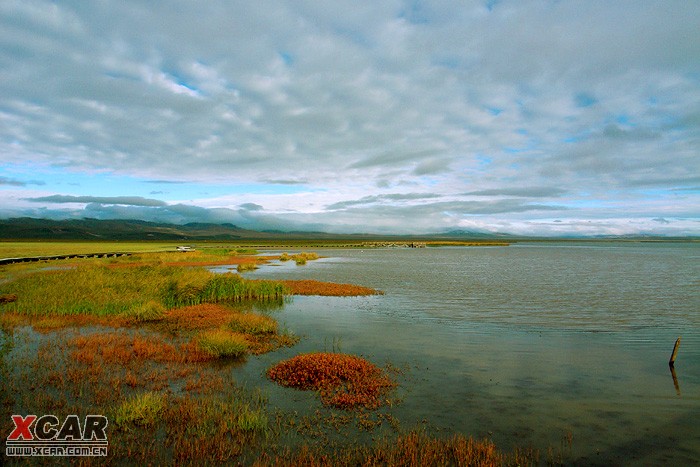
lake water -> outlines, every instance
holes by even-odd
[[[307,393],[277,387],[260,376],[263,369],[279,360],[302,352],[329,349],[338,343],[343,352],[360,354],[379,364],[387,362],[408,368],[401,389],[404,400],[393,412],[407,427],[426,421],[438,431],[491,438],[499,447],[532,446],[545,453],[548,446],[560,448],[564,442],[570,461],[586,464],[700,465],[700,244],[643,243],[549,244],[518,244],[507,247],[449,247],[420,249],[314,250],[326,257],[299,267],[292,262],[272,264],[245,275],[251,278],[313,279],[359,284],[383,290],[386,294],[368,297],[295,297],[275,317],[304,339],[295,347],[252,359],[244,367],[236,369],[238,377],[265,388],[273,405],[284,407],[309,405]],[[675,341],[682,336],[674,378],[667,364]],[[562,441],[571,435],[571,445]]]

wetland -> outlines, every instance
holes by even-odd
[[[126,459],[290,464],[407,464],[406,458],[432,463],[465,461],[482,465],[696,463],[700,458],[700,434],[695,422],[700,412],[700,305],[697,243],[565,243],[470,247],[445,245],[439,248],[332,248],[254,251],[229,245],[208,246],[189,253],[137,251],[129,257],[73,260],[3,266],[0,293],[17,297],[2,306],[3,433],[13,413],[105,413],[110,420],[110,460],[117,463]],[[666,362],[677,336],[684,336],[673,378]],[[315,371],[320,380],[343,382],[326,388],[313,381],[292,385]],[[277,366],[301,370],[278,377]]]

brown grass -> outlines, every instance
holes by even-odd
[[[206,303],[204,304],[196,305],[179,308],[174,308],[166,312],[164,319],[158,326],[173,333],[193,331],[199,331],[223,326],[229,323],[233,317],[238,312],[228,307],[223,305]]]
[[[197,251],[185,254],[181,254],[176,252],[158,253],[154,253],[132,256],[130,260],[126,260],[108,265],[111,268],[125,268],[142,266],[146,263],[155,263],[164,266],[176,267],[203,266],[219,266],[230,265],[234,266],[252,264],[264,264],[272,260],[276,260],[280,256],[269,256],[233,255],[224,257],[211,255]]]
[[[135,362],[155,361],[161,363],[190,363],[211,360],[212,356],[201,350],[193,343],[180,344],[179,346],[166,342],[163,338],[155,335],[145,336],[132,335],[128,333],[115,331],[111,333],[97,333],[73,338],[68,344],[75,348],[71,353],[71,357],[80,363],[93,364],[97,359],[109,364],[117,364],[125,367]]]
[[[18,295],[9,293],[10,294],[0,294],[0,304],[11,303],[17,301],[17,296]]]
[[[286,280],[282,283],[290,290],[293,295],[309,295],[332,296],[362,296],[382,294],[383,292],[370,288],[362,286],[350,284],[342,284],[329,282],[325,282],[313,280]]]
[[[32,326],[36,331],[43,332],[48,332],[73,327],[101,326],[108,327],[120,327],[128,325],[130,321],[120,316],[115,316],[109,317],[83,314],[79,315],[62,315],[40,316],[33,316],[20,313],[4,312],[0,314],[0,328],[6,328],[10,329],[19,326]]]
[[[483,467],[536,465],[539,460],[538,452],[529,450],[508,455],[499,451],[490,440],[475,440],[460,434],[447,438],[437,438],[420,431],[412,431],[396,438],[378,440],[370,446],[348,447],[337,449],[331,452],[304,445],[293,451],[287,448],[283,453],[272,456],[266,454],[257,459],[253,465],[257,467],[269,465],[293,467],[361,466],[365,467],[390,466],[421,467],[426,466],[474,466]]]

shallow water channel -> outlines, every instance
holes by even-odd
[[[565,452],[568,461],[589,464],[699,465],[700,461],[700,244],[645,243],[540,243],[495,247],[449,247],[420,249],[314,250],[325,257],[298,267],[294,262],[268,264],[244,276],[251,278],[310,279],[357,284],[381,289],[385,294],[367,297],[295,297],[274,315],[281,324],[304,338],[296,347],[249,359],[248,364],[232,370],[237,379],[267,392],[271,406],[311,413],[321,405],[311,394],[277,387],[264,379],[263,370],[280,359],[308,351],[338,350],[363,355],[379,365],[387,362],[406,369],[399,391],[404,401],[392,411],[405,428],[425,424],[437,431],[491,438],[499,447],[533,446],[544,454],[549,447]],[[673,377],[667,363],[676,337],[683,336]]]

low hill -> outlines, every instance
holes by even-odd
[[[30,218],[14,218],[0,221],[0,238],[7,239],[94,240],[189,240],[193,239],[208,240],[231,240],[258,237],[260,233],[243,229],[231,224],[210,224],[196,223],[181,225],[166,224],[135,220],[102,220],[92,219],[64,220],[60,221]]]

